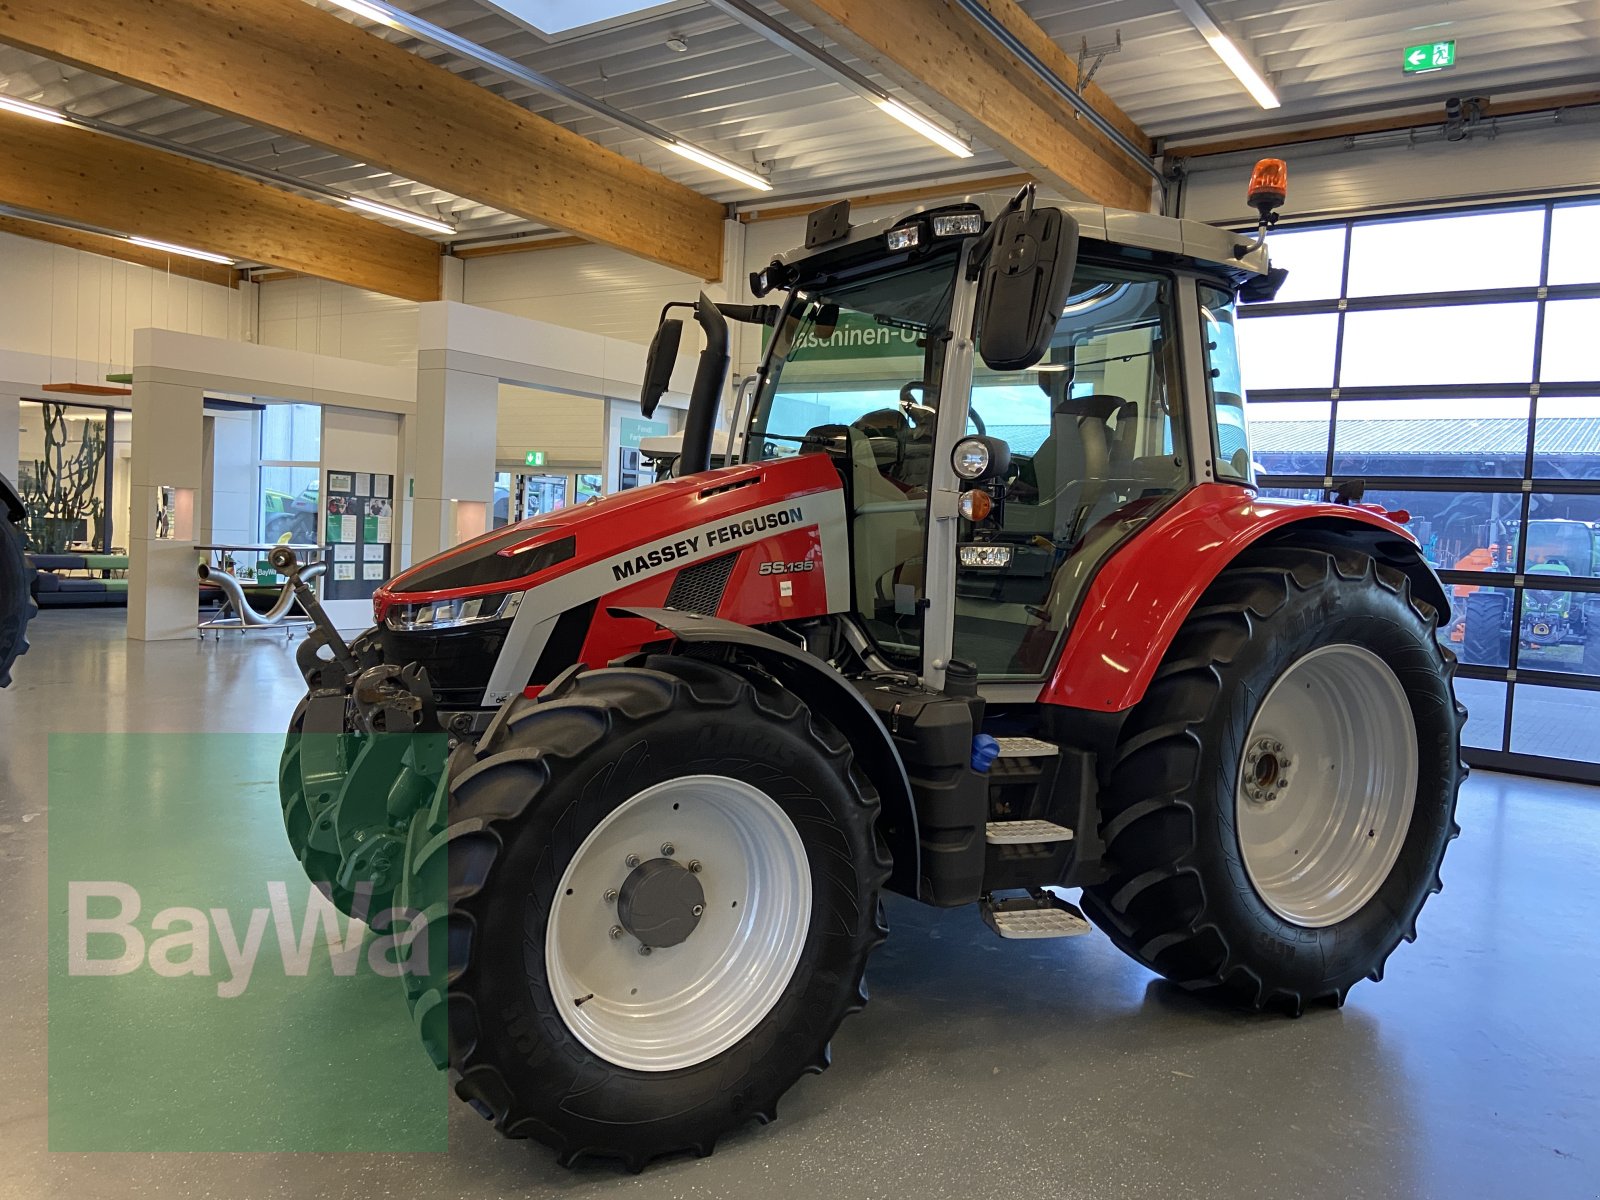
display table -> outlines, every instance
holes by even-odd
[[[311,581],[321,575],[325,567],[321,560],[323,547],[313,544],[257,543],[196,545],[202,559],[198,569],[202,592],[209,587],[219,593],[221,607],[215,616],[201,619],[197,627],[202,638],[209,629],[219,638],[222,630],[281,629],[288,640],[296,628],[308,628],[314,623],[299,608],[288,580],[273,569],[266,555],[283,544],[295,552],[302,563],[310,564],[301,576]]]

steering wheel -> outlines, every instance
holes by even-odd
[[[906,383],[899,389],[899,401],[901,408],[915,423],[920,424],[920,420],[910,415],[914,411],[930,411],[930,406],[926,404],[925,399],[918,399],[917,393],[921,393],[924,398],[927,393],[927,385],[924,381],[914,380]],[[977,411],[969,406],[969,417],[980,435],[987,433],[985,423]]]

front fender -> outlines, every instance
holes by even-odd
[[[888,731],[856,688],[832,667],[769,633],[722,619],[672,609],[614,607],[607,610],[611,616],[641,618],[650,621],[685,645],[725,646],[760,666],[816,713],[838,729],[850,743],[856,761],[878,791],[882,806],[881,826],[894,864],[888,883],[890,890],[912,897],[918,896],[920,844],[916,813],[905,767]]]
[[[1105,563],[1084,597],[1060,658],[1039,699],[1046,703],[1104,712],[1121,712],[1138,703],[1183,621],[1215,578],[1246,549],[1266,542],[1324,548],[1351,544],[1410,577],[1414,594],[1448,616],[1449,606],[1443,589],[1408,531],[1375,510],[1351,506],[1258,498],[1249,488],[1209,483],[1191,490],[1139,531]]]

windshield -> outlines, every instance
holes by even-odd
[[[831,452],[840,463],[852,522],[852,588],[856,615],[883,654],[893,662],[915,668],[921,653],[928,491],[932,475],[934,434],[956,270],[957,247],[950,246],[909,267],[855,282],[797,293],[774,335],[774,351],[756,398],[749,440],[752,459],[770,459],[805,452]]]

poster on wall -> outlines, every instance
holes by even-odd
[[[325,536],[332,549],[333,575],[325,584],[327,599],[370,599],[378,586],[391,575],[393,542],[393,476],[363,472],[328,471],[324,507]]]

